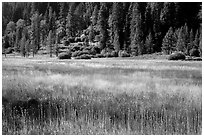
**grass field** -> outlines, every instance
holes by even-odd
[[[80,60],[62,60],[41,58],[39,59],[29,59],[8,57],[2,59],[2,94],[3,106],[2,133],[7,134],[101,134],[188,134],[192,135],[197,134],[201,134],[202,128],[202,63],[196,61],[192,62],[186,61],[171,61],[155,59],[156,60],[128,59],[102,59]]]

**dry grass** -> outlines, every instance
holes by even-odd
[[[108,59],[76,60],[60,61],[53,59],[18,59],[8,58],[3,60],[2,89],[3,103],[8,107],[3,107],[3,134],[201,134],[202,128],[202,106],[202,96],[202,66],[201,62],[177,62],[162,60],[140,60]],[[30,97],[35,99],[40,103],[35,107],[28,107]],[[29,113],[33,109],[37,110],[35,117]],[[18,105],[20,109],[17,112]]]

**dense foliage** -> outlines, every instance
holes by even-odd
[[[55,3],[49,2],[44,3],[32,2],[4,2],[2,5],[2,16],[3,52],[10,47],[14,49],[15,52],[20,52],[24,56],[32,52],[33,56],[43,47],[47,49],[51,58],[54,53],[58,56],[59,49],[58,45],[62,43],[66,46],[72,48],[71,43],[83,42],[80,46],[90,46],[92,42],[92,47],[97,47],[104,53],[103,57],[112,52],[119,52],[120,50],[124,50],[124,52],[133,56],[158,52],[162,52],[169,54],[175,51],[181,51],[190,56],[190,49],[198,49],[201,55],[202,50],[201,33],[201,24],[202,20],[201,13],[202,13],[201,9],[202,3],[196,2],[181,3],[177,2],[125,2],[111,2],[107,3],[103,2],[66,2],[68,3],[60,2]]]

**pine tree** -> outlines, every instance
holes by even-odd
[[[97,24],[98,14],[99,10],[98,12],[98,5],[96,4],[94,8],[94,10],[92,14],[92,25],[96,25]]]
[[[76,27],[74,23],[76,23],[74,21],[74,17],[75,3],[70,3],[69,11],[66,18],[66,33],[67,37],[73,37],[75,33],[73,32],[76,31]]]
[[[200,55],[202,58],[202,33],[200,33],[199,40],[199,47]]]
[[[9,38],[9,42],[12,48],[13,46],[14,48],[15,34],[15,23],[12,21],[10,21],[7,25],[6,29],[6,33],[5,36],[6,34]]]
[[[194,37],[193,30],[191,28],[189,39],[189,45],[187,51],[187,55],[189,55],[189,51],[194,47],[194,43],[193,40],[194,42]]]
[[[20,45],[20,51],[22,56],[25,57],[26,53],[25,47],[26,41],[25,35],[24,35],[21,40]]]
[[[176,45],[177,51],[181,51],[184,52],[185,50],[185,44],[184,33],[184,29],[182,26],[179,31],[178,38]]]
[[[148,54],[153,53],[153,40],[151,32],[150,32],[148,36],[146,37],[145,46],[146,51]]]
[[[145,22],[144,26],[145,24],[144,31],[145,36],[149,35],[149,32],[152,32],[153,30],[152,26],[153,28],[152,23],[153,21],[151,13],[151,5],[150,7],[151,3],[147,3],[147,5],[145,11],[145,16],[144,14],[145,18]]]
[[[125,12],[122,10],[122,6],[121,4],[123,3],[115,2],[113,3],[112,18],[112,23],[111,28],[112,26],[112,32],[113,30],[112,34],[114,34],[113,37],[113,43],[114,47],[117,52],[121,49],[121,44],[123,44],[119,42],[121,41],[120,32],[123,31],[123,26],[121,25],[122,19],[121,20],[122,14],[122,12]]]
[[[162,24],[165,28],[169,28],[170,26],[174,26],[175,18],[175,4],[172,2],[166,2],[165,1],[164,6],[161,11],[160,18]]]
[[[166,53],[166,54],[170,54],[171,53],[175,50],[176,40],[174,36],[173,28],[171,27],[170,27],[163,40],[162,47],[162,51]]]
[[[66,33],[65,29],[66,27],[66,16],[65,3],[64,2],[60,2],[60,7],[59,18],[57,26],[57,29],[58,35],[60,39],[64,37]]]
[[[153,35],[154,41],[154,52],[158,52],[161,51],[162,39],[163,38],[161,30],[161,25],[160,18],[161,10],[163,6],[163,3],[158,2],[154,2],[152,3],[151,4],[151,13],[152,17],[153,21],[152,19],[153,26],[152,24],[153,28],[153,32],[154,36]]]
[[[125,11],[124,16],[125,14],[124,20],[123,35],[122,40],[123,38],[124,42],[123,49],[129,51],[130,39],[130,27],[131,13],[129,9],[130,9],[130,3],[123,2],[125,3],[124,8]]]
[[[184,35],[183,33],[184,37],[183,40],[184,38],[184,50],[185,54],[187,54],[188,56],[189,52],[190,47],[189,49],[190,44],[188,43],[190,43],[189,32],[188,28],[187,23],[185,23],[184,28],[184,33],[183,31]]]
[[[30,49],[30,43],[29,39],[28,39],[25,44],[25,48],[26,56],[29,57]]]
[[[53,46],[52,43],[53,45],[52,40],[52,30],[50,30],[48,36],[48,40],[47,40],[49,48],[50,57],[52,57],[53,50]]]
[[[94,42],[93,41],[95,37],[93,26],[91,25],[90,27],[89,34],[88,38],[90,42]]]
[[[49,30],[52,30],[53,32],[53,18],[52,7],[49,7],[49,21],[48,25],[49,23],[48,27],[49,25]]]
[[[21,19],[19,19],[16,23],[16,36],[15,40],[16,38],[15,47],[15,51],[18,51],[20,48],[20,44],[19,43],[22,38],[22,35],[23,29],[25,25],[25,21]]]
[[[99,16],[98,23],[101,37],[100,40],[100,48],[101,50],[105,48],[107,44],[108,40],[108,29],[107,31],[108,27],[108,22],[107,24],[108,20],[108,11],[107,6],[106,4],[108,3],[103,3],[102,1],[99,12]]]
[[[33,52],[36,53],[40,48],[40,25],[41,17],[38,12],[35,12],[31,18],[31,33],[32,31],[31,35],[31,39],[33,40]]]
[[[143,46],[145,45],[142,45],[143,36],[142,25],[142,21],[141,14],[139,8],[139,3],[133,3],[132,14],[131,23],[130,27],[131,31],[130,37],[131,41],[131,50],[134,54],[135,55],[139,55],[143,54],[144,47]]]
[[[194,47],[192,48],[198,49],[199,45],[199,33],[197,29],[194,41]]]

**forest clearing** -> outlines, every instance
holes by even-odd
[[[54,58],[28,59],[21,57],[18,58],[8,57],[3,59],[2,86],[3,108],[2,130],[4,134],[100,134],[201,134],[202,128],[202,95],[202,63],[197,61],[180,61],[154,60],[141,60],[117,58],[111,58],[84,60],[65,60],[61,61]]]

